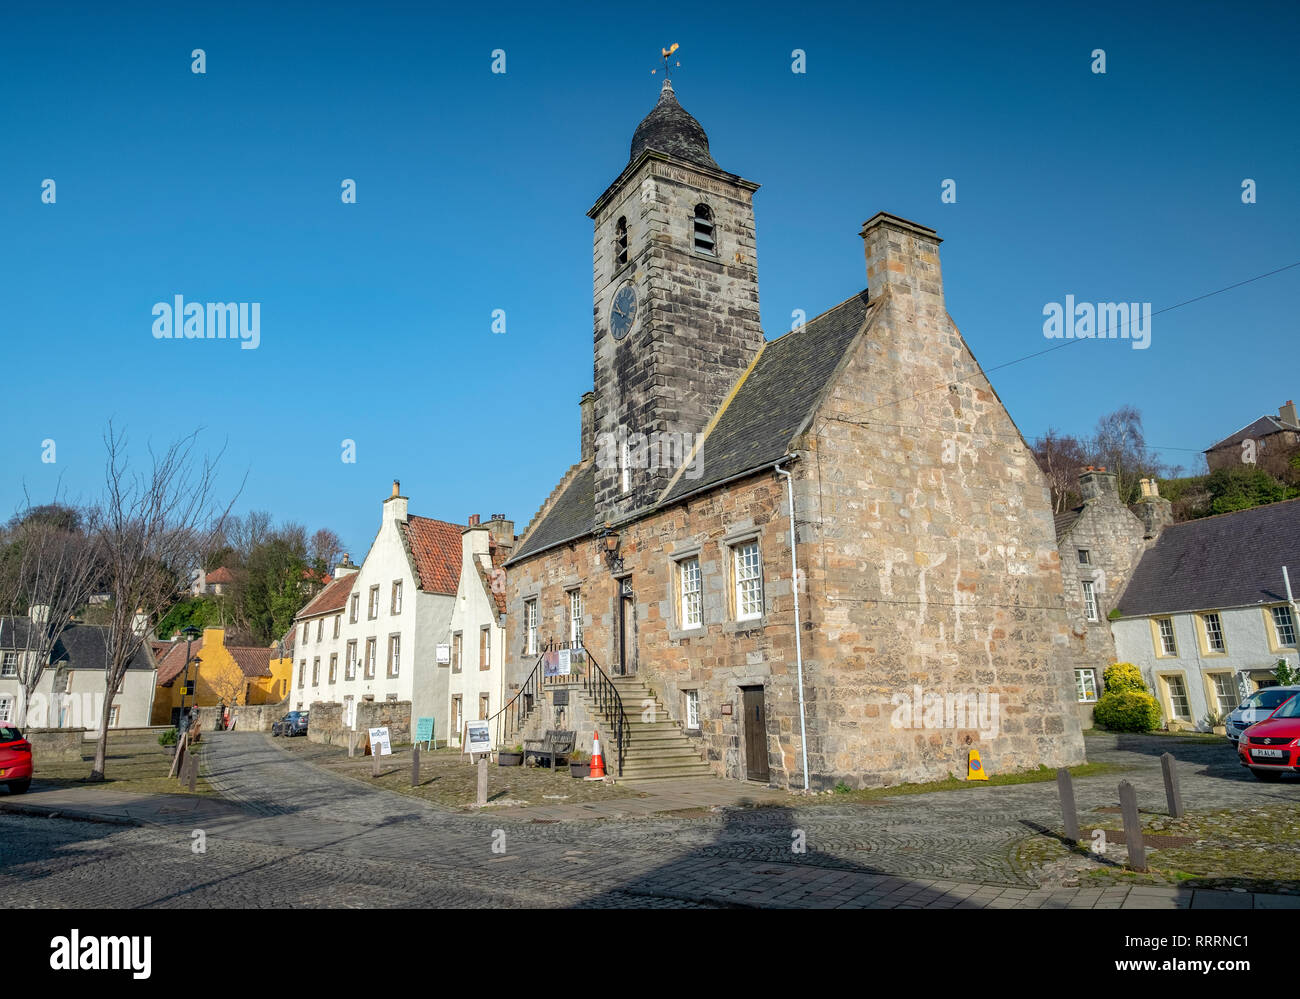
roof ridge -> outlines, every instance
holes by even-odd
[[[836,311],[848,305],[853,301],[869,294],[869,288],[865,288],[850,296],[819,314],[807,320],[799,327],[788,331],[770,341],[765,341],[765,346],[772,346],[777,344],[794,334],[801,333],[805,331],[815,323]],[[872,300],[868,297],[865,303],[868,307],[873,304]]]
[[[1274,501],[1239,510],[1235,510],[1193,519],[1171,524],[1162,529],[1161,534],[1162,538],[1171,530],[1234,516],[1275,508],[1292,503],[1300,503],[1300,496],[1287,499]]]
[[[572,480],[578,470],[589,460],[582,459],[569,467],[521,532],[514,547],[515,552],[522,549],[527,542],[531,531],[538,525],[558,497]]]

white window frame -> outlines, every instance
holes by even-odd
[[[334,615],[333,628],[333,633],[332,635],[333,639],[338,639],[340,636],[342,613]]]
[[[538,647],[538,600],[534,597],[524,601],[525,656],[536,656]]]
[[[313,659],[312,670],[312,687],[319,687],[320,667],[320,657],[316,655]]]
[[[359,605],[360,593],[355,593],[351,595],[349,613],[349,623],[357,623],[359,619]]]
[[[1222,619],[1218,612],[1206,612],[1201,616],[1205,634],[1207,651],[1211,654],[1227,654],[1226,639],[1224,634]],[[1211,618],[1214,622],[1215,628],[1211,630]],[[1217,632],[1217,646],[1215,638]]]
[[[1097,680],[1096,676],[1097,670],[1093,667],[1075,668],[1076,696],[1078,703],[1093,703],[1098,699],[1097,690]],[[1089,684],[1084,682],[1086,676],[1091,679],[1091,694],[1089,697]]]
[[[316,640],[317,644],[321,643],[323,640],[323,626],[324,622],[323,618],[319,618],[317,622]]]
[[[1096,597],[1095,584],[1092,580],[1082,580],[1081,584],[1085,609],[1086,621],[1095,622],[1099,621],[1099,609]]]
[[[1278,647],[1293,647],[1297,646],[1296,637],[1295,619],[1288,604],[1274,606],[1271,609]],[[1289,633],[1289,639],[1285,636]]]
[[[621,491],[622,494],[627,494],[631,489],[630,448],[628,442],[624,439],[621,445],[620,459]]]
[[[357,671],[358,659],[358,647],[357,640],[353,639],[347,643],[345,655],[345,680],[350,681],[355,680]]]
[[[1176,636],[1172,617],[1162,617],[1156,619],[1157,634],[1160,645],[1160,653],[1162,657],[1178,657]],[[1168,635],[1165,634],[1165,624],[1168,624]]]
[[[731,547],[733,590],[735,605],[735,617],[737,621],[757,620],[763,617],[764,605],[763,568],[761,547],[757,538],[735,542]],[[753,559],[748,558],[752,551]]]
[[[1217,712],[1220,716],[1225,717],[1237,707],[1240,701],[1239,694],[1233,673],[1228,672],[1215,672],[1209,674],[1211,689],[1215,696]],[[1227,688],[1226,694],[1220,687],[1221,680],[1226,684]],[[1227,701],[1225,706],[1225,696]]]
[[[375,679],[377,651],[377,637],[373,636],[366,639],[366,646],[364,666],[364,677],[367,681]]]
[[[16,701],[16,697],[12,695],[0,694],[0,722],[10,723],[14,723],[13,712]]]
[[[394,580],[392,586],[393,586],[391,599],[393,608],[392,612],[394,615],[402,613],[403,584],[401,580]]]
[[[702,574],[699,556],[694,555],[681,559],[677,564],[679,620],[679,625],[682,630],[701,628],[704,624],[703,613]]]
[[[388,675],[391,678],[397,678],[400,674],[401,635],[390,635],[388,653],[389,658]]]
[[[115,704],[110,709],[110,715],[108,723],[110,728],[114,728],[118,726],[119,722],[121,705]]]
[[[690,731],[698,731],[700,727],[699,702],[699,690],[683,690],[685,707],[684,714],[684,727]]]
[[[1190,695],[1185,677],[1180,674],[1166,674],[1161,676],[1164,682],[1169,703],[1171,718],[1179,720],[1190,721],[1192,716],[1191,712]],[[1180,714],[1178,710],[1178,699],[1175,695],[1174,685],[1175,681],[1181,686],[1182,694],[1182,699],[1186,706],[1186,714]]]
[[[380,584],[374,584],[369,588],[368,611],[368,620],[375,620],[379,615],[378,609],[379,603]]]
[[[0,659],[0,677],[7,678],[16,678],[18,671],[18,653],[15,651],[5,651]]]
[[[573,589],[568,592],[569,636],[571,647],[581,646],[583,639],[583,609],[581,589]]]

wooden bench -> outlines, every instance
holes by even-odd
[[[539,760],[544,757],[549,759],[551,770],[555,770],[558,757],[567,757],[574,750],[576,739],[576,731],[547,730],[542,740],[524,740],[524,759],[525,763],[530,753]]]

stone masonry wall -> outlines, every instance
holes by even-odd
[[[391,746],[411,744],[411,701],[357,701],[356,726],[358,745],[364,744],[368,728],[388,727]],[[329,745],[348,745],[348,730],[343,723],[343,704],[339,702],[313,702],[310,706],[309,724],[307,738],[312,741]]]

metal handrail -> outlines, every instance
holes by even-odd
[[[551,639],[543,648],[533,669],[516,694],[495,714],[488,719],[489,723],[497,722],[497,746],[503,745],[520,730],[538,703],[538,699],[545,688],[574,682],[572,676],[546,677],[543,668],[548,653],[564,648],[581,649],[588,668],[579,671],[584,690],[597,709],[607,717],[612,719],[615,728],[613,744],[616,754],[617,775],[622,776],[628,738],[630,734],[628,721],[619,691],[583,643],[557,643]]]

